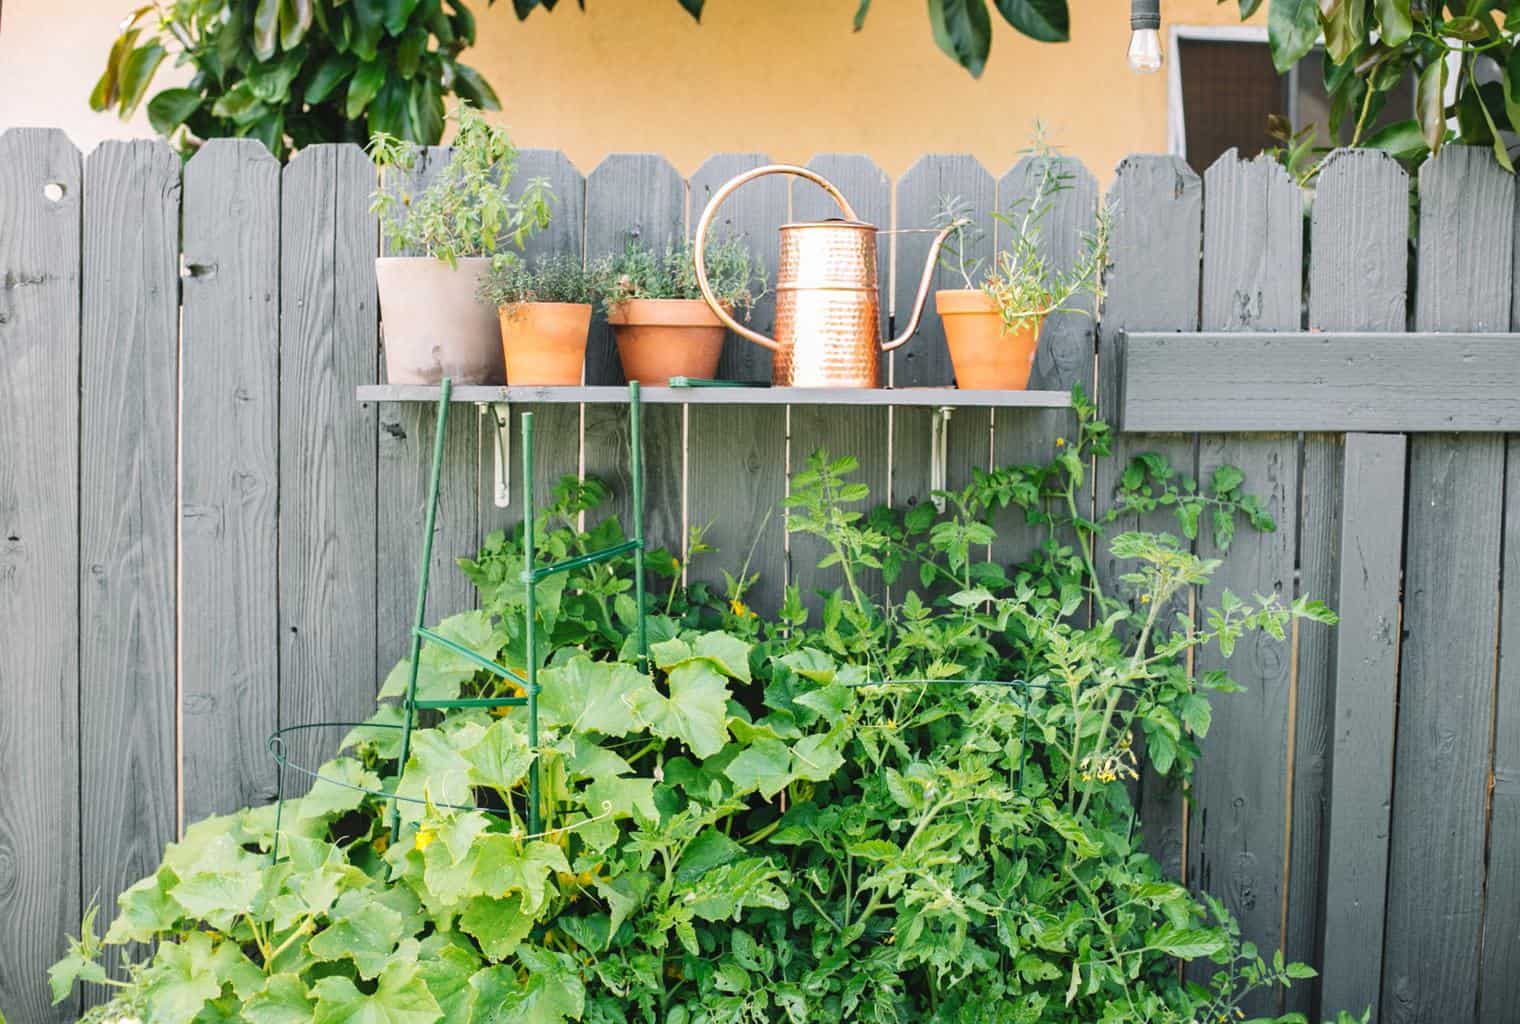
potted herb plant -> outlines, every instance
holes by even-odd
[[[638,241],[630,241],[623,253],[614,257],[605,269],[603,301],[627,379],[647,385],[667,385],[672,376],[708,378],[715,376],[727,329],[704,301],[697,280],[692,243],[669,244],[662,253]],[[740,239],[728,239],[707,246],[706,261],[709,281],[719,300],[730,311],[747,316],[765,289],[763,270]]]
[[[1067,308],[1073,297],[1086,292],[1099,297],[1102,269],[1106,261],[1109,221],[1106,210],[1100,208],[1094,230],[1083,237],[1080,254],[1069,270],[1055,269],[1042,251],[1041,226],[1055,195],[1068,187],[1069,177],[1054,160],[1045,158],[1034,195],[993,216],[1010,238],[983,273],[980,260],[967,254],[979,236],[959,198],[948,200],[939,218],[943,224],[962,223],[942,249],[942,260],[962,278],[965,288],[938,290],[935,295],[958,388],[1018,390],[1026,389],[1036,352],[1041,325],[1049,314]]]
[[[551,254],[532,261],[504,252],[494,257],[477,290],[480,301],[497,310],[500,328],[500,349],[508,385],[576,385],[581,384],[594,298],[599,294],[603,266],[584,267],[579,257],[566,254]]]
[[[451,158],[415,195],[405,182],[417,175],[424,148],[383,133],[374,135],[369,148],[377,164],[402,181],[389,181],[372,196],[372,209],[380,215],[387,251],[407,254],[377,258],[376,267],[388,380],[391,384],[435,384],[447,375],[457,383],[500,384],[505,380],[495,308],[481,304],[475,296],[493,255],[503,246],[521,247],[529,236],[548,225],[553,194],[544,179],[530,179],[514,198],[512,185],[519,155],[504,127],[490,125],[478,111],[462,103],[454,115],[458,125]]]

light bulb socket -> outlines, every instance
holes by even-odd
[[[1131,0],[1130,22],[1132,30],[1136,31],[1148,29],[1155,30],[1160,29],[1160,0]]]

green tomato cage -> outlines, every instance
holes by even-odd
[[[538,753],[538,658],[536,630],[536,584],[548,577],[632,553],[635,565],[636,633],[641,671],[648,669],[648,642],[645,616],[643,480],[640,387],[636,381],[628,384],[633,537],[613,546],[549,564],[538,564],[534,531],[533,412],[521,415],[524,564],[519,576],[525,590],[525,676],[424,627],[452,382],[444,377],[440,388],[419,570],[419,580],[409,658],[410,666],[408,684],[402,705],[402,725],[359,722],[318,722],[297,724],[274,730],[265,745],[277,766],[276,815],[271,857],[277,863],[287,770],[330,785],[356,790],[390,803],[391,842],[400,838],[400,803],[431,804],[435,807],[499,814],[501,809],[481,806],[445,804],[381,789],[354,785],[292,761],[286,753],[287,735],[335,728],[400,729],[401,741],[396,782],[397,789],[409,757],[413,725],[418,711],[432,709],[526,707],[529,748]],[[440,646],[483,670],[520,686],[523,696],[418,700],[416,694],[421,653],[424,643]],[[542,831],[539,766],[536,757],[529,769],[527,821],[530,834]]]

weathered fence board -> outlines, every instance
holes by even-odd
[[[81,912],[78,805],[80,777],[79,690],[79,412],[82,168],[80,154],[61,130],[13,128],[0,136],[0,343],[6,362],[0,377],[0,430],[6,453],[0,467],[0,615],[13,641],[0,645],[0,750],[4,751],[8,784],[0,788],[0,950],[0,1012],[15,1021],[69,1021],[78,1009],[75,999],[53,1008],[44,971],[64,950],[64,932],[77,933]]]
[[[1514,358],[1520,335],[1448,332],[1409,335],[1378,333],[1310,333],[1275,338],[1257,334],[1245,348],[1231,333],[1181,335],[1135,333],[1126,339],[1121,423],[1125,430],[1160,431],[1181,429],[1188,423],[1219,433],[1277,430],[1384,432],[1490,432],[1520,429],[1520,362]]]
[[[637,241],[659,252],[685,237],[686,187],[682,177],[668,161],[654,154],[622,154],[608,156],[587,176],[585,194],[585,255],[588,261],[623,251],[629,241]],[[625,382],[612,331],[600,310],[595,314],[587,352],[585,380],[590,385],[619,384]]]
[[[1359,1009],[1377,1003],[1377,970],[1383,920],[1387,830],[1386,809],[1379,829],[1362,829],[1354,807],[1339,837],[1327,833],[1327,816],[1334,803],[1329,784],[1337,714],[1337,638],[1370,636],[1365,627],[1336,631],[1305,627],[1297,631],[1296,711],[1289,882],[1285,954],[1305,962],[1330,963],[1333,956],[1357,957],[1360,950],[1370,951],[1371,965],[1323,972],[1321,978],[1288,994],[1287,1008],[1309,1013],[1313,1004],[1304,998],[1322,985],[1321,1001],[1328,1009]],[[1408,251],[1408,176],[1397,162],[1381,152],[1346,150],[1332,155],[1319,174],[1310,230],[1308,327],[1324,331],[1401,331],[1405,328]],[[1298,593],[1344,605],[1348,589],[1359,582],[1340,567],[1341,551],[1365,561],[1367,550],[1389,550],[1401,540],[1404,443],[1398,440],[1396,458],[1388,456],[1389,440],[1309,434],[1302,440]],[[1345,473],[1365,474],[1378,469],[1377,483],[1399,489],[1392,502],[1395,533],[1375,535],[1386,542],[1378,549],[1356,537],[1351,548],[1342,543],[1343,530],[1364,529],[1365,493],[1347,516],[1342,510]],[[1364,716],[1374,726],[1386,717],[1391,735],[1392,691],[1365,682],[1345,695],[1352,703],[1345,705],[1351,759],[1369,748],[1359,737]],[[1369,765],[1343,764],[1339,782],[1348,794],[1352,786],[1381,787],[1382,800],[1365,804],[1374,818],[1391,791],[1391,754]],[[1345,880],[1349,892],[1357,889],[1364,860],[1369,878],[1356,894],[1335,907],[1347,915],[1320,914],[1328,871],[1355,873]],[[1368,568],[1386,584],[1385,566],[1392,564],[1391,588],[1358,592],[1392,604],[1396,612],[1378,635],[1392,645],[1397,627],[1398,558]],[[1385,681],[1391,684],[1397,671],[1391,662]],[[1336,862],[1338,852],[1353,862]]]
[[[744,600],[761,614],[771,614],[780,604],[787,581],[784,518],[780,504],[786,489],[786,408],[770,407],[760,409],[718,405],[689,407],[685,501],[687,525],[705,528],[706,542],[720,553],[692,561],[687,578],[708,581],[722,594],[724,567],[736,574],[747,558],[760,577]]]
[[[1389,808],[1392,790],[1395,710],[1398,675],[1400,573],[1403,523],[1406,440],[1402,435],[1347,435],[1338,610],[1342,621],[1337,631],[1332,723],[1333,736],[1324,885],[1339,896],[1324,915],[1321,1002],[1327,1012],[1378,1007],[1386,893]]]
[[[360,720],[369,716],[378,687],[375,633],[376,527],[376,412],[372,406],[354,407],[353,387],[378,373],[376,302],[372,254],[378,252],[378,232],[367,203],[375,181],[374,166],[357,146],[314,146],[297,155],[284,169],[281,217],[280,503],[279,507],[280,723],[284,724],[335,719]]]
[[[1096,226],[1098,187],[1094,176],[1075,158],[1029,156],[1020,160],[998,183],[998,206],[1016,223],[1030,214],[1041,254],[1059,273],[1070,273]],[[1090,292],[1072,297],[1065,310],[1051,314],[1042,325],[1028,387],[1035,389],[1069,391],[1078,384],[1090,395],[1094,387],[1094,295]],[[992,465],[1048,463],[1057,453],[1057,440],[1075,442],[1076,417],[1067,410],[994,411]],[[1008,509],[994,519],[999,539],[993,544],[993,558],[1004,563],[1022,562],[1046,540],[1047,528],[1027,525],[1022,512]],[[1014,227],[996,222],[994,233],[995,250],[1005,248]],[[1090,483],[1079,496],[1080,507],[1091,508]]]
[[[991,259],[993,242],[990,217],[997,208],[996,180],[972,156],[935,154],[921,157],[896,184],[896,232],[893,315],[895,325],[905,325],[911,313],[937,223],[947,199],[959,199],[970,217],[986,229],[980,238],[966,240],[964,255],[969,273],[974,273],[973,261]],[[898,386],[940,386],[953,384],[954,377],[942,327],[937,316],[926,316],[918,335],[892,354],[891,382]],[[932,311],[933,290],[965,288],[961,274],[949,265],[956,261],[952,255],[935,270],[927,303]]]
[[[1198,671],[1224,670],[1247,690],[1219,703],[1203,748],[1203,764],[1195,779],[1190,834],[1190,884],[1219,895],[1262,949],[1280,948],[1286,863],[1285,829],[1288,795],[1291,658],[1283,645],[1259,635],[1241,643],[1229,661],[1208,650],[1197,658]],[[1280,165],[1265,157],[1243,162],[1233,151],[1222,156],[1204,175],[1204,238],[1200,324],[1205,331],[1294,330],[1299,324],[1302,283],[1302,199],[1298,188]],[[1226,589],[1243,596],[1275,593],[1291,599],[1295,565],[1293,517],[1298,504],[1297,443],[1291,436],[1235,439],[1206,434],[1200,438],[1198,477],[1203,487],[1219,465],[1237,466],[1281,528],[1271,533],[1240,532],[1229,549],[1229,559],[1199,595],[1200,608],[1216,607]],[[1247,1001],[1246,1012],[1267,1012],[1279,1002],[1277,993],[1259,993]],[[1205,558],[1220,555],[1205,517],[1196,548]]]
[[[1097,337],[1097,399],[1102,417],[1110,424],[1116,423],[1121,339],[1125,329],[1195,330],[1197,326],[1202,244],[1202,181],[1180,157],[1132,156],[1121,163],[1107,198],[1113,221],[1103,314]],[[1144,827],[1145,846],[1172,878],[1182,878],[1185,864],[1185,818],[1182,788],[1146,766],[1142,766],[1137,810]],[[1134,455],[1152,451],[1189,476],[1196,476],[1197,442],[1193,436],[1115,436],[1112,440],[1112,457],[1097,460],[1094,488],[1097,512],[1105,511],[1117,487],[1119,474]],[[1104,550],[1094,553],[1105,592],[1120,593],[1119,577],[1135,567]],[[1144,516],[1131,516],[1117,524],[1121,529],[1176,532],[1176,521],[1169,508]],[[1190,612],[1190,594],[1180,592],[1163,613],[1169,623]]]
[[[779,227],[789,219],[789,177],[771,174],[750,181],[731,194],[715,214],[707,245],[728,238],[740,238],[766,268],[777,268],[779,255]],[[700,218],[718,189],[737,175],[770,163],[768,156],[758,153],[718,154],[703,162],[690,179],[687,235],[693,239]],[[773,356],[768,349],[730,334],[721,355],[716,377],[727,380],[770,381]],[[751,312],[747,326],[768,337],[771,333],[775,309],[775,295],[771,291],[760,298]]]
[[[1520,1004],[1520,923],[1514,911],[1520,907],[1520,599],[1515,598],[1520,586],[1520,438],[1511,435],[1507,440],[1502,586],[1505,591],[1499,630],[1500,642],[1493,751],[1491,814],[1486,872],[1485,905],[1477,1021],[1481,1024],[1505,1024],[1513,1019]]]
[[[263,744],[278,720],[278,629],[277,532],[279,404],[280,165],[261,144],[250,140],[214,140],[185,165],[182,294],[180,502],[181,625],[180,648],[182,807],[185,824],[272,798],[273,772]]]
[[[1462,438],[1432,435],[1411,438],[1409,453],[1404,616],[1388,891],[1392,894],[1386,920],[1380,1020],[1391,1022],[1444,1020],[1473,1013],[1478,978],[1488,767],[1492,725],[1504,456],[1503,438],[1487,435]],[[1449,146],[1420,170],[1420,229],[1415,325],[1417,330],[1497,330],[1510,323],[1511,276],[1487,268],[1512,265],[1515,183],[1483,150]]]
[[[165,844],[177,837],[178,802],[176,724],[176,487],[179,297],[180,160],[164,142],[104,142],[86,159],[80,373],[80,479],[89,496],[80,502],[80,810],[83,827],[81,888],[111,908],[118,893],[157,867]],[[122,952],[114,949],[106,962],[119,968]]]

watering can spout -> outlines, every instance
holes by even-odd
[[[959,219],[939,231],[930,248],[908,322],[898,336],[882,346],[883,351],[892,351],[906,342],[915,334],[920,324],[942,248],[951,235],[967,225],[969,221],[965,219]]]

